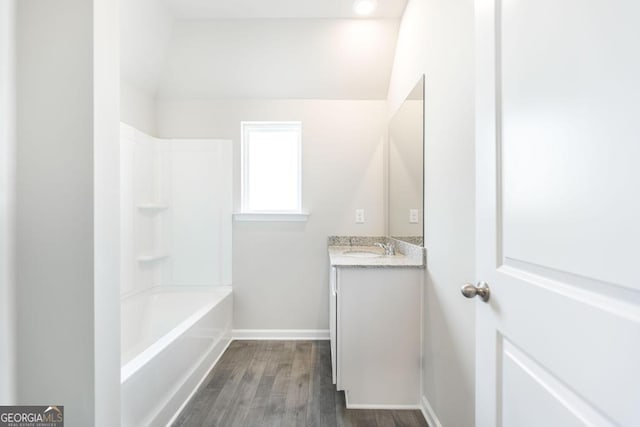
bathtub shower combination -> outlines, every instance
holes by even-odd
[[[230,342],[233,302],[231,283],[231,263],[232,159],[231,142],[224,140],[162,140],[154,138],[123,124],[121,128],[121,211],[122,233],[121,312],[121,397],[123,426],[166,425],[174,419]]]

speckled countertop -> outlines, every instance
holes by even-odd
[[[424,256],[422,251],[414,251],[414,253],[404,254],[400,252],[398,247],[396,247],[396,255],[384,255],[384,251],[378,247],[366,244],[368,242],[361,242],[365,244],[354,245],[353,246],[345,245],[330,245],[328,248],[330,264],[337,267],[407,267],[424,268]],[[380,256],[362,257],[347,254],[348,251],[358,251],[374,252]]]

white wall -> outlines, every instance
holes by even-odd
[[[65,406],[66,424],[70,426],[110,425],[112,419],[119,419],[118,266],[117,200],[118,172],[118,136],[117,3],[107,0],[63,0],[52,2],[22,0],[18,2],[17,61],[18,130],[17,161],[17,401],[23,404],[59,403]]]
[[[119,67],[118,8],[122,1],[115,0],[93,0],[93,168],[93,183],[94,281],[93,303],[94,335],[94,427],[112,426],[114,419],[120,419],[120,307],[119,289],[120,269],[120,245],[119,234],[120,222],[119,207],[120,199],[119,164],[120,160],[119,139],[119,94],[120,80]]]
[[[126,80],[122,79],[120,82],[120,120],[125,123],[149,135],[156,136],[155,99],[155,95],[147,90],[140,88]]]
[[[381,101],[281,100],[214,101],[198,100],[171,101],[161,99],[158,103],[158,134],[162,137],[200,138],[213,137],[231,139],[234,143],[234,206],[239,209],[239,154],[240,121],[245,120],[301,120],[303,125],[303,206],[312,212],[307,223],[234,222],[233,229],[234,329],[328,329],[328,259],[326,251],[327,236],[334,234],[379,235],[384,234],[383,164],[383,146],[381,137],[386,131],[386,103]],[[366,224],[354,224],[355,208],[365,208]]]
[[[460,286],[466,282],[473,282],[475,277],[474,266],[474,137],[473,82],[474,5],[472,0],[409,0],[401,25],[389,93],[391,115],[396,110],[422,73],[426,74],[425,224],[425,245],[427,249],[428,274],[425,285],[424,372],[423,384],[425,396],[442,424],[446,426],[474,426],[474,304],[460,296]]]
[[[79,0],[67,0],[49,3],[36,0],[20,0],[18,4],[18,125],[19,142],[17,153],[17,271],[19,282],[17,293],[18,335],[18,402],[22,404],[41,402],[59,402],[65,405],[69,425],[91,425],[94,413],[93,342],[93,236],[92,53],[92,3]]]
[[[121,0],[119,4],[119,40],[120,52],[119,56],[120,72],[120,120],[152,136],[156,136],[155,103],[155,97],[159,81],[165,66],[167,48],[171,38],[174,21],[164,1],[150,0]]]
[[[15,258],[15,160],[16,138],[15,122],[16,118],[15,79],[15,0],[1,0],[0,5],[0,405],[13,404],[15,397],[15,314],[14,310],[15,276],[14,262]]]
[[[399,19],[232,19],[228,20],[203,20],[179,21],[175,23],[158,87],[158,95],[165,98],[180,99],[196,98],[215,99],[384,99],[388,88]]]
[[[121,67],[121,79],[148,93],[155,94],[160,77],[163,71],[166,57],[167,46],[171,38],[174,20],[165,1],[151,0],[120,0],[119,5],[120,63]]]

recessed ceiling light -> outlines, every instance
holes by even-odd
[[[369,15],[374,12],[377,4],[375,0],[355,0],[353,7],[356,14],[361,16],[365,16]]]

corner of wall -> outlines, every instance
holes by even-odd
[[[468,426],[473,425],[474,415],[474,313],[450,287],[475,278],[475,230],[474,109],[469,105],[473,92],[474,3],[468,0],[409,0],[401,21],[387,100],[389,117],[393,115],[420,76],[425,74],[425,222],[425,245],[429,252],[427,271],[425,275],[425,319],[423,323],[423,386],[421,407],[430,425],[439,426],[441,420],[445,425]],[[451,262],[451,254],[456,254],[456,263]]]
[[[421,395],[420,407],[421,411],[429,427],[442,427],[442,425],[431,405],[425,395]]]
[[[427,36],[424,21],[427,5],[426,1],[409,0],[404,11],[399,28],[395,53],[387,98],[388,115],[390,119],[400,106],[407,95],[415,85],[426,69],[427,56],[426,49]]]
[[[120,121],[132,126],[141,131],[151,136],[157,136],[157,129],[156,98],[155,94],[136,86],[125,79],[121,79],[120,84]]]

